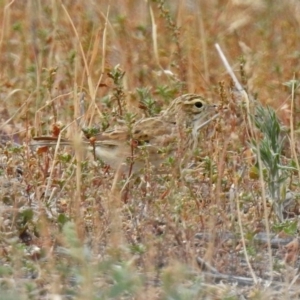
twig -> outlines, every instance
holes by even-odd
[[[238,80],[234,73],[225,56],[218,43],[216,43],[215,46],[222,61],[227,71],[231,77],[236,87],[239,92],[243,92],[244,90],[244,89]]]

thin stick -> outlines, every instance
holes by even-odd
[[[208,64],[207,47],[207,43],[206,32],[204,27],[204,23],[201,5],[201,1],[199,1],[198,9],[199,23],[200,32],[200,36],[202,51],[202,57],[204,69],[204,77],[206,82],[209,82],[209,71]]]
[[[239,82],[234,73],[225,56],[218,43],[216,43],[215,46],[222,61],[227,71],[231,77],[234,82],[235,85],[238,91],[240,92],[244,91],[243,87],[242,86]]]
[[[78,32],[70,15],[67,9],[63,3],[61,3],[63,9],[68,19],[75,34],[79,47],[82,57],[84,63],[84,67],[87,77],[88,84],[90,95],[94,95],[95,93],[95,88],[90,74],[89,67],[87,61],[80,38]]]
[[[5,26],[7,21],[9,10],[11,5],[16,1],[14,0],[13,0],[10,2],[6,5],[5,4],[4,10],[2,24],[1,29],[2,27],[0,38],[0,54],[1,52],[2,46],[4,38],[5,30],[6,26]]]
[[[163,69],[160,64],[159,61],[158,47],[157,40],[157,26],[155,20],[154,14],[151,6],[148,0],[149,7],[150,17],[152,25],[152,32],[153,50],[155,59],[158,66],[163,70]]]
[[[252,277],[255,284],[257,284],[258,280],[253,269],[248,256],[247,250],[244,233],[242,223],[241,213],[240,208],[240,199],[238,195],[236,193],[235,201],[236,199],[237,211],[238,219],[238,223],[240,230],[241,236],[241,240],[243,247],[244,256]]]

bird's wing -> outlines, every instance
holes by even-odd
[[[106,131],[98,134],[95,136],[96,140],[96,143],[99,144],[109,147],[110,146],[117,146],[121,144],[127,142],[125,141],[129,140],[129,136],[128,129],[124,127],[125,128],[120,128]]]
[[[176,125],[173,123],[167,122],[159,118],[147,118],[136,123],[133,129],[133,139],[137,140],[141,145],[146,143],[155,147],[164,147],[175,141],[177,136],[176,133]]]

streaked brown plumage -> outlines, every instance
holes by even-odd
[[[173,100],[169,107],[157,116],[148,118],[141,119],[134,123],[131,132],[127,127],[123,127],[103,132],[95,136],[95,155],[112,167],[117,168],[122,164],[128,163],[128,158],[132,158],[131,163],[134,171],[142,169],[146,160],[158,168],[167,157],[177,155],[183,158],[188,149],[194,149],[197,147],[199,130],[209,122],[217,117],[216,105],[210,104],[204,100],[202,96],[194,94],[185,94]],[[57,144],[57,139],[50,137],[36,137],[31,144],[33,146],[52,146]],[[60,139],[60,145],[72,145],[71,141]],[[85,140],[83,143],[93,149],[91,141]]]

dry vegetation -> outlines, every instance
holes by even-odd
[[[300,65],[300,1],[258,0],[179,0],[45,1],[39,0],[17,1],[1,0],[0,5],[0,98],[1,102],[0,195],[0,289],[1,299],[264,299],[298,299],[300,292],[297,272],[299,247],[297,237],[299,212],[300,172],[298,161],[298,72]],[[187,92],[203,94],[209,100],[227,108],[216,121],[201,132],[199,147],[181,177],[176,172],[176,157],[168,160],[169,174],[157,174],[150,166],[134,176],[121,175],[83,151],[80,146],[35,149],[29,146],[33,136],[41,135],[61,136],[79,140],[82,127],[88,131],[108,129],[121,120],[130,126],[133,119],[157,114],[177,96]],[[232,82],[215,48],[215,43],[219,43],[232,68],[249,95],[250,102],[232,89]],[[259,104],[271,106],[274,110],[263,109]]]

